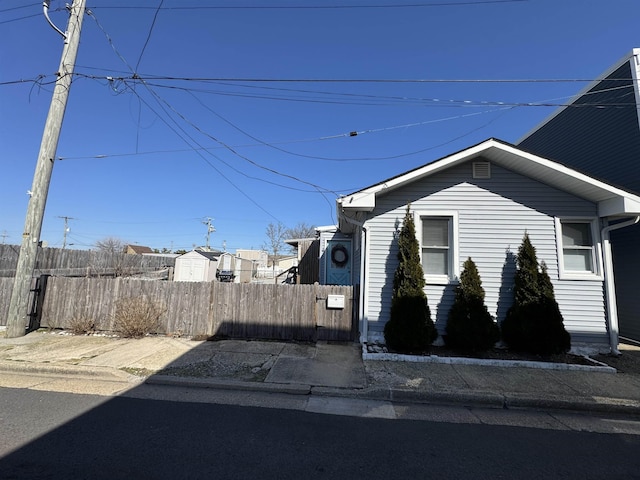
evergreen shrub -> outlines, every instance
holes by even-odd
[[[563,318],[556,300],[553,287],[544,262],[538,263],[535,249],[526,232],[522,243],[519,248],[516,261],[517,265],[514,286],[514,302],[502,324],[502,338],[509,348],[518,351],[523,351],[539,354],[551,354],[567,352],[571,345],[570,335],[564,327]]]
[[[485,351],[493,347],[500,338],[499,327],[490,314],[484,302],[485,294],[477,267],[470,257],[464,263],[463,271],[460,276],[460,282],[456,288],[454,304],[449,312],[446,330],[445,342],[447,346],[455,349],[467,351]]]
[[[389,321],[385,324],[384,333],[386,345],[389,349],[403,353],[419,353],[427,350],[438,334],[431,316],[424,290],[425,284],[423,269],[420,261],[419,246],[416,236],[414,220],[410,212],[410,205],[407,205],[406,213],[398,239],[398,257],[399,263],[394,274],[392,300]]]

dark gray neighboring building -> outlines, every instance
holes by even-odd
[[[640,84],[640,48],[632,51],[579,93],[568,105],[559,109],[517,143],[519,148],[556,161],[635,193],[640,192]],[[611,231],[610,235],[613,254],[619,328],[622,337],[640,341],[640,223],[635,225]]]

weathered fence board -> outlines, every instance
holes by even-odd
[[[14,278],[12,277],[8,277],[4,278],[0,277],[0,325],[6,325],[8,313],[11,294],[13,288]]]
[[[170,256],[142,255],[133,255],[122,253],[112,253],[95,250],[75,250],[55,248],[38,248],[35,269],[38,274],[50,273],[79,276],[105,274],[127,274],[150,271],[175,266],[175,258]],[[21,246],[1,244],[0,249],[0,276],[10,277],[14,275]]]
[[[353,315],[353,287],[345,286],[255,284],[240,284],[217,282],[180,282],[150,281],[128,278],[79,278],[49,277],[42,307],[41,327],[68,328],[74,317],[85,316],[93,319],[99,330],[110,331],[114,329],[114,317],[119,299],[143,297],[166,309],[160,319],[161,326],[158,333],[186,335],[216,335],[234,338],[253,338],[308,341],[319,340],[352,341],[357,337]],[[326,299],[329,294],[345,296],[344,309],[327,309]],[[5,288],[0,288],[1,295]]]

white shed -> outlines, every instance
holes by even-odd
[[[216,279],[216,271],[220,252],[211,252],[198,250],[194,250],[180,256],[175,259],[175,264],[174,281],[210,282]]]

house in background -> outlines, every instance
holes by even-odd
[[[462,263],[470,256],[476,263],[486,292],[486,305],[498,322],[502,322],[513,301],[512,289],[518,249],[526,231],[537,251],[538,259],[546,262],[567,330],[571,333],[573,345],[587,344],[600,350],[617,350],[614,285],[612,279],[613,264],[607,248],[609,223],[640,213],[640,197],[547,159],[526,152],[499,140],[489,139],[477,145],[338,199],[337,208],[340,233],[351,234],[354,283],[360,285],[360,340],[367,343],[384,342],[383,329],[389,318],[394,273],[397,267],[397,239],[408,204],[414,217],[426,282],[426,292],[433,318],[440,333],[444,332]]]
[[[133,245],[130,244],[125,246],[124,251],[125,254],[150,254],[154,253],[152,249],[149,246]]]
[[[315,237],[308,237],[310,238],[292,239],[284,240],[291,248],[295,250],[298,266],[296,274],[296,283],[303,284],[313,284],[319,281],[319,239]]]
[[[290,239],[285,242],[297,251],[299,283],[306,284],[312,284],[316,282],[323,285],[351,285],[353,281],[352,271],[353,267],[352,256],[352,243],[351,236],[340,231],[337,226],[328,226],[316,227],[316,237],[303,239]]]
[[[213,251],[193,250],[177,257],[175,261],[174,281],[208,282],[216,280],[216,271],[219,258],[223,252]]]
[[[241,258],[252,262],[256,268],[259,267],[267,267],[268,261],[268,253],[264,250],[240,249],[236,249],[236,256]]]
[[[564,107],[560,108],[518,142],[519,148],[554,160],[635,192],[640,192],[640,49],[634,49],[581,91]],[[615,278],[620,335],[640,342],[640,282],[638,274],[640,270],[640,223],[630,227],[611,230],[611,244],[616,265]],[[637,218],[630,218],[630,222],[637,222]]]

